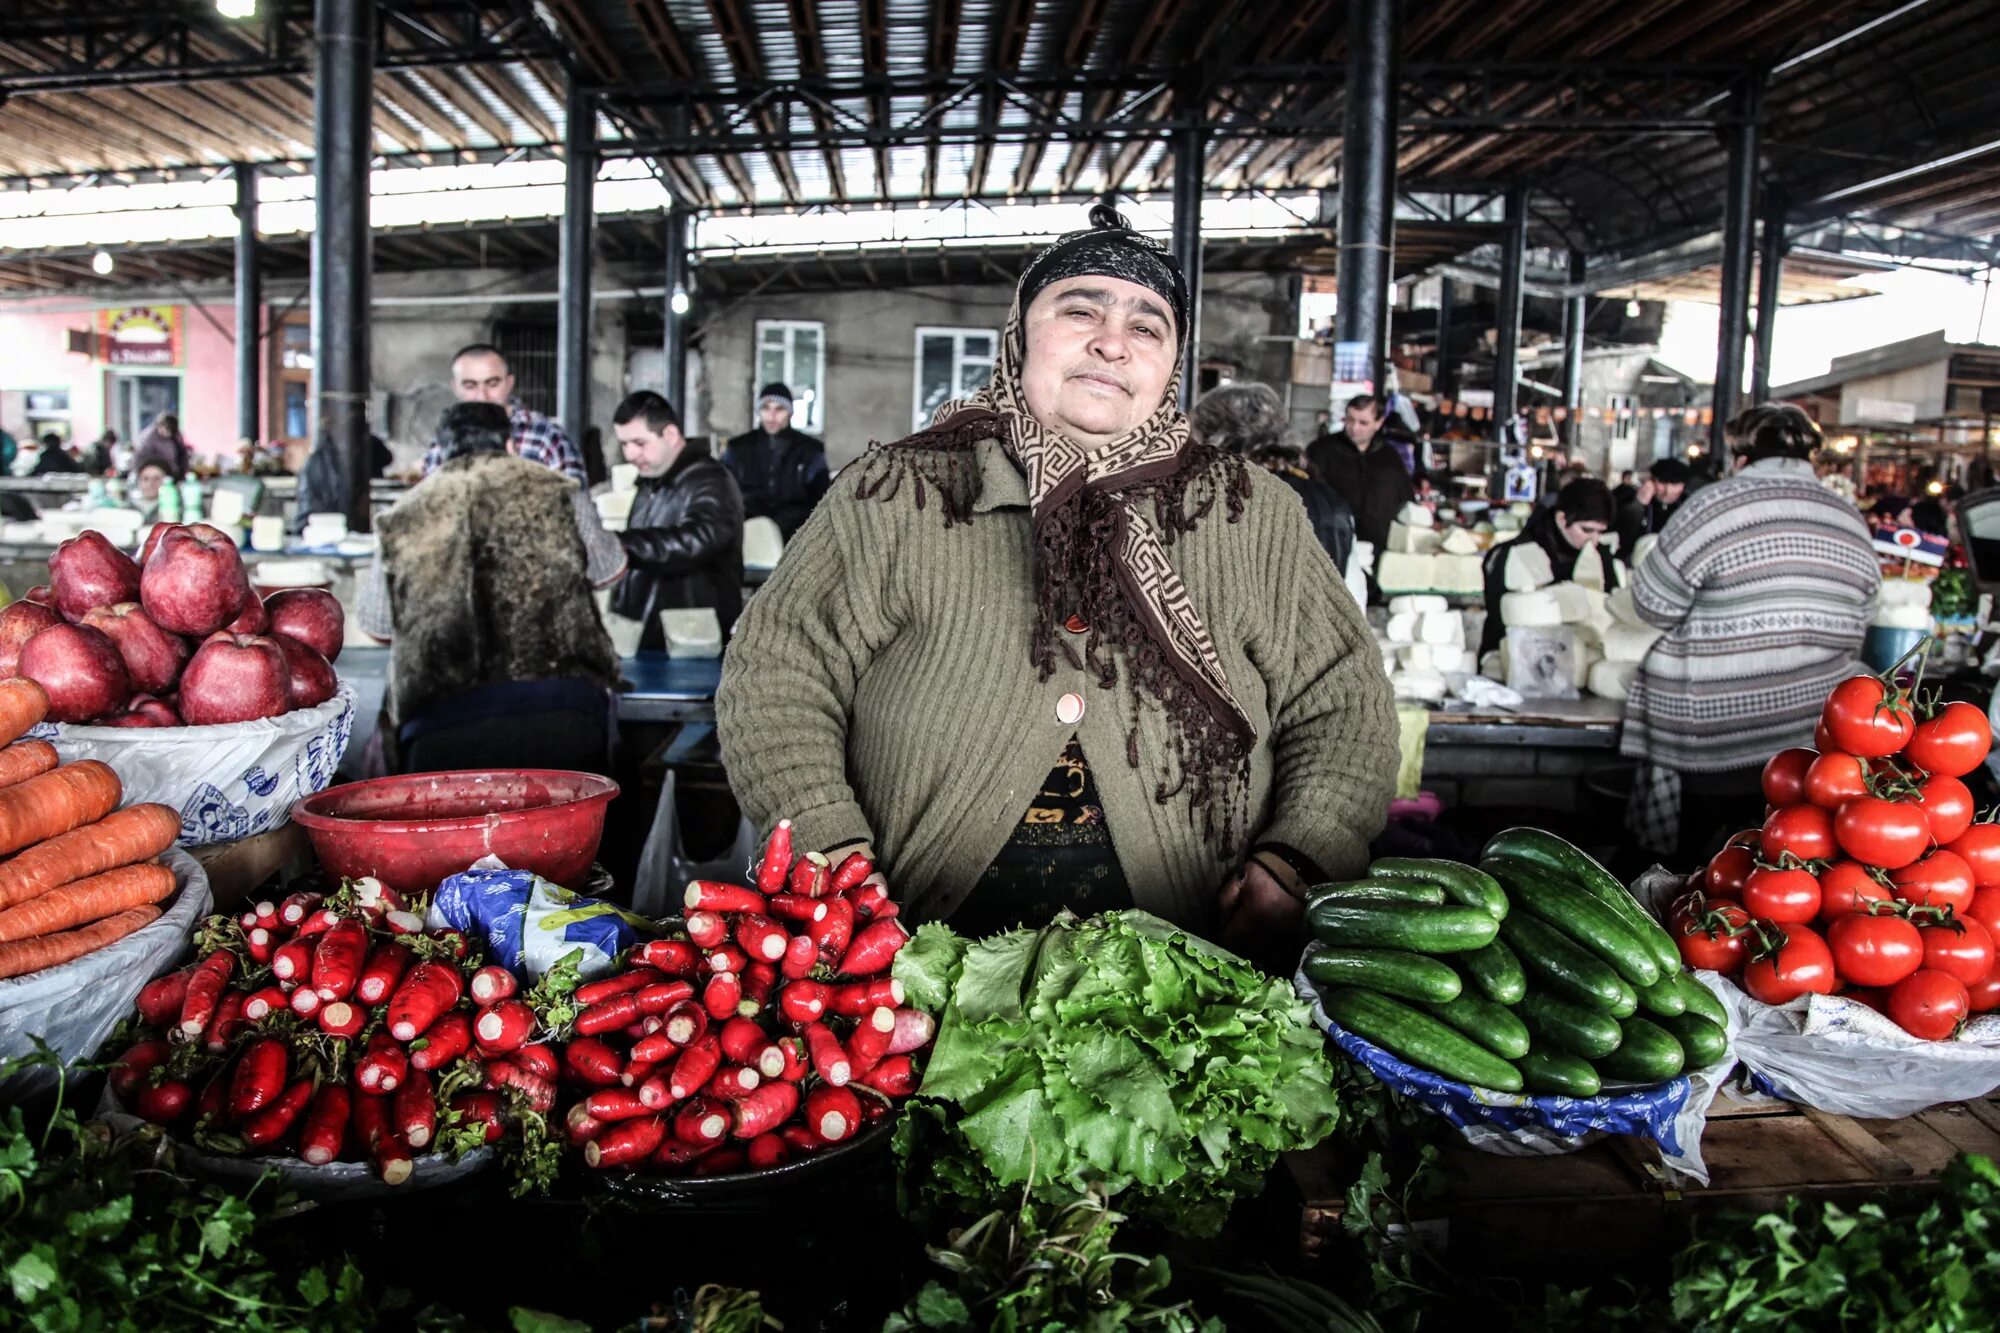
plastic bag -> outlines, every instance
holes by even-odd
[[[586,898],[524,870],[510,869],[488,858],[472,868],[443,880],[431,901],[427,923],[430,928],[454,928],[484,942],[494,961],[531,980],[541,976],[565,956],[581,947],[578,971],[585,980],[609,974],[617,957],[638,941],[638,924],[612,903]]]
[[[680,913],[683,905],[679,896],[688,882],[697,879],[742,882],[758,852],[755,831],[747,819],[740,818],[735,842],[722,857],[701,863],[687,858],[677,812],[677,787],[675,775],[670,768],[664,778],[652,828],[642,850],[634,890],[633,909],[645,917],[660,919]]]
[[[140,989],[149,981],[175,967],[186,953],[192,930],[212,909],[211,887],[201,866],[185,852],[171,848],[162,861],[174,870],[179,887],[157,920],[111,945],[58,967],[0,982],[0,1062],[32,1053],[36,1035],[52,1047],[67,1065],[94,1056],[123,1018],[133,1012]],[[31,1066],[0,1085],[0,1102],[21,1099],[55,1084],[54,1070]]]
[[[63,763],[95,758],[111,766],[121,779],[125,803],[158,802],[181,812],[181,845],[196,847],[237,840],[282,825],[300,799],[325,789],[332,781],[351,736],[355,709],[354,687],[344,681],[335,697],[320,705],[261,720],[223,725],[133,729],[43,723],[28,734],[53,742]]]

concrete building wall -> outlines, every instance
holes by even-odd
[[[1931,363],[1849,381],[1840,386],[1840,422],[1857,423],[1879,420],[1877,413],[1864,410],[1864,400],[1912,404],[1916,421],[1946,416],[1950,359],[1946,356]]]

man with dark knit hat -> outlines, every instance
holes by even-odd
[[[1629,566],[1632,562],[1641,537],[1660,533],[1680,506],[1685,495],[1690,476],[1688,465],[1680,459],[1664,458],[1652,463],[1630,502],[1620,506],[1615,524],[1619,545],[1618,558]]]
[[[774,382],[763,387],[758,398],[759,427],[728,440],[721,460],[735,477],[743,496],[746,518],[768,517],[776,522],[788,542],[828,489],[830,478],[822,442],[792,427],[794,398],[786,384]]]
[[[794,847],[839,858],[866,850],[910,920],[945,919],[969,935],[1045,923],[1057,912],[1140,908],[1285,970],[1295,965],[1305,888],[1361,871],[1393,790],[1399,754],[1392,696],[1371,634],[1285,483],[1192,436],[1177,401],[1189,296],[1169,253],[1099,205],[1088,229],[1061,237],[1025,267],[988,387],[939,408],[928,430],[871,450],[842,473],[766,586],[750,599],[726,656],[717,704],[724,763],[744,813],[763,830],[788,817]]]

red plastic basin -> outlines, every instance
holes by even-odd
[[[336,786],[303,800],[291,817],[306,828],[320,862],[331,875],[349,879],[372,875],[400,893],[430,893],[441,880],[489,854],[567,888],[581,883],[601,843],[608,805],[620,788],[607,777],[583,772],[525,769],[409,774]]]

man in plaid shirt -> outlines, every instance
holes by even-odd
[[[567,475],[587,488],[585,465],[578,449],[557,422],[524,406],[515,395],[516,380],[502,352],[496,347],[484,343],[468,345],[455,355],[451,364],[452,387],[458,402],[488,402],[502,405],[509,410],[512,431],[508,452],[525,460],[538,463]],[[424,457],[423,472],[427,477],[442,464],[442,442],[434,441]]]

